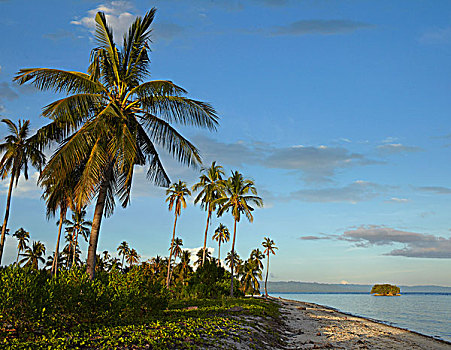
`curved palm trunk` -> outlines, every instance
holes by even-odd
[[[233,297],[233,293],[234,275],[234,252],[236,233],[236,227],[237,221],[235,217],[234,224],[234,231],[232,245],[231,254],[232,252],[231,259],[231,288],[230,293],[231,297]]]
[[[169,288],[170,283],[171,265],[173,250],[174,243],[175,239],[175,235],[177,219],[177,214],[175,214],[175,219],[173,229],[173,237],[172,237],[170,253],[168,264],[167,276],[166,283],[166,287]]]
[[[204,242],[203,251],[202,266],[204,265],[206,256],[206,251],[207,237],[208,233],[209,223],[211,216],[212,211],[210,207],[209,207],[207,219],[206,229],[205,231]]]
[[[58,266],[59,250],[60,240],[62,229],[62,225],[66,215],[66,210],[60,208],[60,217],[58,231],[57,239],[54,256],[51,273],[53,277],[57,275]]]
[[[267,268],[265,282],[265,297],[268,297],[267,287],[267,283],[269,270],[269,256],[270,254],[268,250],[267,263]]]
[[[100,188],[97,200],[93,219],[91,229],[88,251],[87,262],[87,271],[91,280],[94,279],[95,275],[96,253],[101,223],[104,211],[105,203],[107,192],[108,182],[109,178],[105,179]]]
[[[125,269],[124,266],[124,262],[125,254],[121,254],[123,255],[122,259],[122,263],[121,266],[123,270]]]
[[[9,216],[10,206],[12,191],[13,186],[14,176],[13,177],[14,172],[12,172],[11,177],[9,188],[8,190],[7,201],[4,220],[1,233],[0,244],[0,267],[1,265],[2,259],[5,241],[7,225],[8,220]]]

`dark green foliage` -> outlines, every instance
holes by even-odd
[[[190,279],[188,285],[188,292],[191,297],[204,298],[216,298],[227,295],[230,290],[230,273],[225,270],[222,266],[218,266],[216,260],[205,260],[204,265],[198,268]],[[238,296],[242,295],[244,294],[238,291],[239,283],[235,283],[235,289]]]
[[[136,267],[126,274],[114,271],[109,274],[104,273],[92,282],[85,271],[74,269],[61,272],[56,278],[52,278],[46,271],[10,266],[0,271],[0,293],[3,297],[0,303],[0,326],[7,324],[14,326],[17,330],[29,330],[41,324],[54,328],[72,329],[94,324],[114,324],[139,322],[146,316],[159,312],[168,306],[168,296],[162,286],[153,282],[150,272],[144,268]]]
[[[395,285],[385,284],[377,284],[372,287],[371,292],[372,294],[391,295],[395,295],[400,293],[400,288]]]

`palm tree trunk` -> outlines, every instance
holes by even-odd
[[[268,297],[267,288],[267,284],[269,269],[269,256],[270,254],[268,249],[267,264],[267,268],[265,282],[265,295],[266,299]]]
[[[218,266],[221,266],[220,259],[220,252],[221,242],[221,238],[219,238],[219,242],[218,253]]]
[[[125,254],[121,254],[123,255],[122,260],[122,265],[121,263],[122,270],[126,269],[124,267],[124,262]]]
[[[210,219],[212,211],[210,205],[209,208],[207,218],[207,223],[205,233],[204,242],[203,251],[202,266],[204,265],[206,256],[206,249],[207,239],[209,224]]]
[[[169,288],[170,282],[170,277],[171,263],[173,251],[173,247],[175,239],[176,226],[177,220],[177,214],[175,214],[175,219],[173,229],[173,237],[172,237],[170,253],[168,264],[167,276],[166,283],[166,287]]]
[[[96,203],[94,215],[92,223],[89,243],[87,261],[87,271],[91,280],[93,280],[95,276],[96,253],[101,223],[104,211],[105,204],[107,193],[109,178],[108,176],[103,182],[100,188]]]
[[[66,215],[66,209],[62,209],[60,206],[60,217],[58,231],[57,239],[54,256],[51,273],[53,277],[57,275],[58,266],[59,250],[60,239],[62,230],[62,225]]]
[[[232,253],[231,258],[231,287],[230,294],[232,298],[233,296],[233,292],[234,274],[234,252],[236,233],[236,227],[237,221],[235,217],[234,224],[234,233],[233,237],[231,253]]]
[[[1,265],[2,259],[5,241],[6,233],[8,218],[9,218],[10,204],[12,192],[14,178],[13,173],[14,175],[14,170],[11,174],[11,178],[7,197],[7,201],[4,220],[1,233],[0,244],[0,267]]]
[[[74,246],[73,250],[74,248],[72,263],[72,268],[75,264],[76,251],[78,244],[78,229],[75,235],[75,241]]]

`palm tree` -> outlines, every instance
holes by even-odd
[[[70,233],[72,238],[73,260],[73,266],[75,263],[75,252],[78,245],[78,237],[81,233],[86,242],[90,232],[90,228],[93,222],[85,220],[86,212],[85,208],[77,209],[72,213],[72,221],[67,219],[64,222],[66,226],[66,232]]]
[[[261,198],[257,196],[257,191],[252,180],[244,179],[242,174],[235,170],[230,178],[222,182],[223,192],[222,197],[214,201],[220,206],[218,210],[218,216],[221,216],[225,212],[230,210],[234,218],[234,231],[231,250],[232,254],[231,267],[231,295],[233,298],[233,286],[234,260],[233,260],[236,236],[236,228],[237,222],[239,222],[241,217],[241,213],[245,214],[249,222],[253,222],[253,217],[251,212],[254,210],[250,205],[250,203],[254,204],[259,207],[263,207],[263,202]]]
[[[26,231],[22,228],[20,228],[12,235],[17,238],[18,242],[18,252],[16,260],[16,266],[18,263],[18,261],[20,253],[28,247],[27,244],[29,240],[30,236],[29,232]]]
[[[172,256],[174,252],[173,250],[175,242],[175,236],[177,219],[181,214],[182,209],[186,208],[186,203],[185,196],[191,195],[191,191],[187,188],[186,183],[179,180],[178,182],[173,184],[167,189],[166,194],[167,195],[166,202],[170,202],[168,207],[170,212],[174,207],[175,222],[174,220],[173,232],[170,249],[170,253],[168,265],[166,286],[169,287],[170,283],[170,273]]]
[[[57,275],[58,268],[60,264],[58,263],[59,255],[59,250],[62,227],[66,219],[66,213],[69,208],[73,210],[75,206],[73,200],[75,187],[81,175],[82,165],[72,172],[70,176],[66,177],[62,177],[57,173],[40,181],[40,185],[45,189],[42,197],[46,202],[47,211],[46,212],[47,220],[56,215],[56,211],[59,209],[59,215],[57,240],[54,255],[54,259],[51,271],[52,275]]]
[[[268,237],[265,237],[263,243],[262,241],[262,246],[265,248],[264,253],[267,257],[267,268],[265,280],[265,297],[268,297],[267,288],[267,284],[269,269],[269,257],[272,252],[273,255],[277,254],[274,252],[279,248],[275,246],[275,242]]]
[[[263,270],[263,264],[261,260],[264,259],[265,255],[257,248],[258,249],[253,249],[250,255],[250,256],[249,260],[253,261],[257,267],[261,270]]]
[[[204,253],[203,249],[199,249],[197,253],[196,252],[197,259],[194,263],[194,265],[198,267],[202,266],[205,261],[206,259],[206,261],[210,261],[211,259],[211,254],[207,247],[207,249],[205,251],[205,260],[204,259]]]
[[[259,292],[259,281],[262,277],[262,272],[258,265],[256,261],[249,259],[244,263],[243,268],[243,275],[241,279],[242,287],[243,292],[248,293],[250,292],[253,295]]]
[[[6,124],[10,132],[5,138],[4,142],[0,146],[0,151],[3,155],[0,161],[0,175],[3,180],[10,175],[10,180],[6,203],[5,215],[2,227],[0,242],[0,265],[1,265],[5,241],[7,225],[9,216],[11,199],[13,186],[17,186],[18,181],[22,171],[26,180],[28,180],[28,163],[40,170],[45,161],[45,156],[39,149],[35,143],[28,138],[30,121],[28,120],[25,121],[19,120],[17,125],[9,119],[2,119],[1,121]]]
[[[66,93],[67,96],[44,107],[43,115],[53,121],[39,130],[36,139],[41,143],[62,142],[41,175],[42,180],[57,174],[66,178],[77,166],[85,165],[74,194],[76,203],[80,208],[96,198],[88,251],[87,268],[90,278],[94,278],[96,253],[102,217],[113,214],[116,195],[124,208],[128,205],[135,165],[149,164],[148,178],[158,185],[167,186],[171,183],[158,155],[156,145],[161,147],[183,164],[196,166],[201,162],[197,148],[172,127],[171,123],[200,127],[215,130],[218,122],[215,110],[208,104],[185,97],[186,91],[170,81],[160,80],[143,82],[149,75],[149,50],[150,26],[153,21],[156,9],[152,9],[142,18],[138,16],[125,36],[122,49],[114,43],[112,29],[108,26],[104,12],[96,15],[96,41],[98,46],[92,50],[88,73],[75,72],[44,68],[21,69],[14,79],[20,84],[30,82],[39,89]]]
[[[235,250],[233,254],[233,260],[232,257],[232,253],[233,252],[229,251],[225,259],[225,263],[230,269],[232,265],[232,259],[234,262],[234,267],[235,265],[237,272],[238,270],[238,266],[240,266],[243,264],[243,260],[242,260],[239,255]]]
[[[216,204],[214,201],[220,197],[220,192],[221,190],[220,183],[224,174],[223,167],[215,164],[217,163],[213,161],[209,168],[202,168],[203,173],[200,177],[200,181],[192,186],[193,191],[201,190],[195,199],[194,204],[201,202],[201,208],[207,211],[207,220],[204,238],[203,252],[202,265],[205,261],[206,249],[208,230],[210,222],[211,214],[216,208]]]
[[[176,259],[176,258],[181,256],[182,255],[182,251],[183,241],[182,239],[177,237],[176,239],[175,237],[173,253],[174,257],[174,263]]]
[[[38,266],[39,262],[45,263],[45,258],[44,260],[43,255],[45,255],[45,252],[46,248],[45,248],[44,244],[39,241],[35,241],[34,243],[33,241],[32,247],[27,247],[24,253],[19,255],[25,257],[20,261],[20,265],[21,264],[25,263],[24,267],[29,266],[30,266],[34,269],[38,269]]]
[[[185,281],[192,272],[193,271],[191,266],[190,265],[190,259],[191,255],[190,251],[186,250],[183,250],[181,256],[181,260],[179,264],[177,266],[178,273],[180,280],[181,280],[183,284]]]
[[[124,260],[125,256],[129,253],[130,249],[128,243],[125,241],[124,241],[117,247],[118,255],[121,256],[122,254],[122,261],[121,265],[123,269],[124,267]]]
[[[230,234],[228,228],[224,225],[221,222],[213,235],[212,239],[217,241],[218,243],[218,265],[220,265],[220,253],[221,243],[226,242],[228,242],[230,238]]]
[[[130,249],[126,256],[126,261],[129,265],[130,269],[131,268],[133,264],[137,264],[139,262],[140,258],[140,257],[135,249]]]

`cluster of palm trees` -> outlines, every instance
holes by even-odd
[[[29,137],[29,121],[19,121],[18,126],[10,120],[4,120],[11,132],[0,146],[0,152],[4,155],[0,161],[0,174],[3,179],[10,177],[5,215],[0,240],[0,265],[2,260],[12,191],[22,173],[27,180],[29,163],[41,172],[37,183],[42,187],[47,207],[47,216],[52,216],[59,212],[59,226],[52,271],[57,272],[60,240],[63,225],[68,208],[77,213],[93,201],[95,206],[89,237],[87,268],[90,278],[94,278],[98,242],[102,217],[112,215],[117,198],[124,208],[129,202],[135,166],[148,166],[147,177],[157,185],[168,186],[170,181],[157,152],[157,147],[164,149],[177,160],[186,166],[198,166],[201,162],[199,153],[195,146],[175,129],[172,124],[187,125],[215,130],[218,124],[218,118],[213,107],[207,103],[188,98],[184,89],[167,80],[144,81],[149,75],[149,50],[150,27],[155,15],[155,9],[151,9],[142,17],[137,17],[124,37],[123,46],[119,47],[114,43],[112,31],[103,12],[98,12],[95,18],[96,26],[95,38],[98,45],[91,52],[89,66],[86,73],[47,68],[37,68],[21,69],[13,80],[20,84],[28,83],[40,90],[48,90],[67,95],[44,107],[42,115],[52,121],[38,130],[35,135]],[[47,148],[56,149],[47,163],[43,151]]]
[[[245,179],[242,174],[237,171],[232,171],[231,175],[228,179],[223,179],[224,173],[223,167],[213,162],[209,168],[202,168],[199,181],[192,186],[192,192],[199,191],[194,200],[195,204],[200,203],[201,208],[207,212],[206,228],[204,235],[202,265],[205,261],[207,248],[206,247],[209,228],[213,212],[220,218],[225,212],[230,212],[234,220],[234,224],[232,244],[230,254],[231,284],[231,296],[233,296],[233,289],[235,265],[235,248],[237,228],[237,223],[241,220],[241,215],[245,215],[249,222],[253,222],[253,217],[252,212],[254,209],[251,205],[259,207],[263,207],[263,201],[257,194],[257,190],[253,181],[249,179]],[[186,197],[190,196],[191,192],[186,183],[180,180],[178,182],[171,185],[166,192],[167,196],[166,200],[169,204],[169,211],[173,210],[175,217],[172,235],[166,285],[169,287],[170,283],[171,258],[173,253],[175,240],[177,219],[181,214],[182,209],[186,207]],[[220,249],[221,243],[228,241],[230,238],[229,230],[221,223],[212,238],[218,241],[218,264],[220,260]],[[255,267],[248,264],[247,269],[255,272]],[[253,261],[257,259],[250,259]]]
[[[10,132],[0,147],[0,174],[3,179],[10,179],[0,240],[0,265],[2,261],[13,189],[21,175],[28,179],[29,164],[39,171],[38,183],[43,189],[42,197],[46,202],[48,218],[59,214],[57,239],[53,257],[48,262],[54,275],[64,263],[69,268],[80,264],[79,235],[89,242],[86,266],[91,279],[95,277],[96,265],[115,266],[120,264],[105,251],[102,257],[96,253],[102,218],[113,214],[117,198],[124,208],[129,204],[135,166],[148,166],[147,176],[154,184],[167,187],[167,203],[175,216],[166,274],[166,286],[170,286],[172,276],[177,268],[182,271],[189,260],[189,254],[181,249],[182,241],[176,237],[177,220],[186,206],[185,198],[192,193],[182,180],[172,184],[157,153],[157,147],[164,149],[183,165],[198,166],[201,162],[198,150],[171,125],[186,125],[215,130],[218,124],[218,117],[213,107],[207,103],[188,98],[184,89],[167,80],[144,81],[149,75],[149,40],[155,9],[151,9],[144,17],[137,17],[124,37],[122,48],[116,45],[104,14],[100,11],[95,18],[96,25],[95,38],[98,46],[92,50],[87,73],[47,68],[21,69],[13,80],[20,84],[29,83],[38,89],[62,93],[66,96],[44,107],[42,115],[52,121],[30,136],[30,122],[19,120],[17,125],[9,119],[3,119]],[[198,194],[194,200],[207,214],[200,266],[208,259],[207,242],[209,227],[214,213],[219,217],[230,211],[234,220],[232,243],[230,254],[231,288],[232,297],[235,270],[238,256],[235,251],[237,226],[242,214],[252,223],[254,206],[261,207],[263,203],[252,180],[246,179],[237,171],[233,171],[230,177],[225,180],[223,168],[214,162],[209,168],[203,168],[199,181],[191,189]],[[123,242],[118,249],[119,256],[131,266],[139,262],[139,254]],[[24,255],[34,251],[38,257],[31,264],[37,268],[46,249],[41,242],[34,242],[31,247],[21,245]],[[212,238],[218,242],[218,265],[220,261],[220,245],[230,239],[230,232],[221,223]],[[94,213],[92,221],[85,220],[86,206],[94,203]],[[66,227],[66,244],[61,253],[59,247],[64,224]],[[55,150],[47,162],[44,152],[46,148]],[[261,259],[261,253],[255,253],[252,262]],[[251,263],[244,263],[244,271],[251,270]],[[72,220],[65,219],[69,210],[73,213]],[[181,262],[176,265],[177,257]]]

